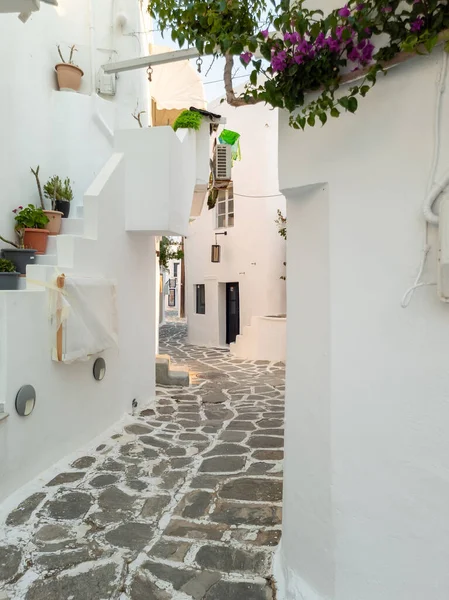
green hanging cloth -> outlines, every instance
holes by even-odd
[[[230,130],[224,129],[221,133],[219,137],[219,142],[223,144],[228,144],[232,146],[236,144],[240,137],[240,134],[236,132]]]

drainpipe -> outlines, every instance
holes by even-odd
[[[89,21],[90,43],[90,58],[91,80],[91,93],[92,95],[96,93],[96,70],[95,66],[96,50],[96,45],[95,26],[94,17],[93,0],[89,0]]]

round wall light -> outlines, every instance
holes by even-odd
[[[29,416],[34,409],[36,401],[36,392],[33,386],[29,385],[23,385],[19,390],[16,396],[15,406],[17,413],[21,416]]]
[[[106,371],[106,364],[104,359],[100,357],[95,360],[93,367],[93,375],[95,379],[95,380],[100,381],[105,377]]]

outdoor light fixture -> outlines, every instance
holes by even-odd
[[[211,262],[214,263],[220,263],[221,255],[221,249],[220,245],[217,244],[217,235],[227,235],[227,231],[219,233],[215,233],[215,244],[211,246]]]
[[[106,371],[106,364],[104,359],[100,357],[95,360],[93,367],[93,377],[94,375],[95,380],[100,381],[104,378]]]
[[[15,406],[17,413],[21,416],[27,416],[31,414],[34,408],[36,400],[36,392],[33,386],[29,385],[23,385],[19,390],[16,396]]]

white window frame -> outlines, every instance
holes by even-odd
[[[215,208],[216,210],[216,229],[223,229],[233,227],[235,222],[235,205],[233,189],[233,185],[232,183],[225,189],[219,190]],[[224,211],[221,209],[224,208]]]

